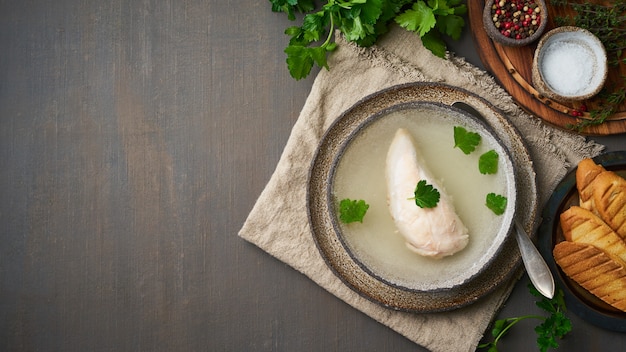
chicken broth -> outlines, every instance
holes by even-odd
[[[336,203],[345,198],[365,200],[370,206],[362,223],[340,224],[344,239],[353,254],[374,274],[394,284],[415,289],[423,289],[427,287],[448,287],[464,282],[476,273],[485,262],[480,260],[490,249],[507,213],[499,216],[486,207],[485,201],[487,193],[496,193],[511,199],[507,193],[507,184],[510,180],[505,171],[503,150],[489,134],[481,133],[481,142],[474,152],[467,155],[454,146],[454,126],[463,126],[469,131],[479,132],[475,126],[467,125],[466,120],[444,110],[426,106],[393,112],[375,121],[361,131],[350,143],[337,166],[333,182],[333,193]],[[436,259],[420,256],[406,247],[404,237],[398,232],[390,213],[387,202],[387,187],[385,177],[385,165],[388,148],[398,128],[406,128],[413,136],[416,148],[422,155],[427,167],[440,182],[451,199],[457,213],[469,231],[469,243],[464,249],[454,255]],[[492,149],[496,150],[500,156],[497,174],[484,176],[478,169],[479,156]],[[512,208],[510,204],[507,208],[509,216]]]

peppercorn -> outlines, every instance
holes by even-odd
[[[503,36],[518,39],[524,39],[536,32],[541,23],[541,15],[540,17],[541,7],[533,0],[496,0],[491,7],[492,20],[495,26]]]

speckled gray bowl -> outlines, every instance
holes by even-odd
[[[592,97],[599,93],[604,86],[608,73],[607,58],[605,48],[599,39],[587,30],[577,27],[566,26],[555,28],[544,35],[539,42],[533,58],[532,71],[532,80],[535,87],[541,94],[556,101],[567,102],[581,101]]]
[[[483,27],[490,38],[497,43],[502,45],[516,47],[528,45],[539,39],[545,30],[548,22],[548,13],[545,1],[543,0],[536,0],[535,2],[541,9],[540,15],[541,21],[536,31],[531,35],[523,39],[517,39],[504,36],[496,27],[493,21],[491,12],[492,6],[496,0],[486,0],[483,12]]]
[[[451,283],[444,280],[437,283],[415,283],[411,285],[397,282],[394,278],[379,274],[363,263],[362,259],[345,240],[337,223],[332,192],[333,172],[338,157],[344,148],[347,141],[376,115],[400,105],[427,103],[441,104],[446,107],[457,101],[462,101],[473,106],[484,115],[484,122],[509,151],[516,177],[515,188],[526,190],[517,194],[517,216],[528,229],[532,229],[536,215],[536,192],[535,175],[530,158],[523,141],[514,126],[497,109],[481,98],[461,89],[441,84],[413,83],[386,89],[364,99],[340,116],[331,126],[322,139],[311,166],[307,190],[307,206],[310,224],[315,242],[322,256],[328,265],[345,284],[364,297],[391,309],[415,312],[433,312],[455,309],[472,303],[489,293],[510,278],[522,266],[515,238],[507,232],[498,248],[486,257],[477,272],[469,274],[468,279]]]

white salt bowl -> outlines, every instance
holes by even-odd
[[[606,51],[600,40],[589,31],[578,27],[568,26],[555,28],[547,33],[540,39],[533,58],[532,75],[533,83],[538,92],[549,98],[557,101],[568,102],[579,101],[591,98],[600,92],[603,87],[607,77],[608,69]]]

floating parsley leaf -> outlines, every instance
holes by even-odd
[[[479,161],[479,170],[481,174],[496,174],[498,170],[498,162],[499,154],[494,150],[490,150],[480,156]]]
[[[500,195],[493,193],[489,193],[486,197],[486,206],[491,210],[497,215],[502,215],[505,211],[507,204],[507,198],[501,195]]]
[[[339,208],[340,215],[339,216],[340,220],[345,223],[358,222],[363,222],[363,219],[369,207],[369,205],[363,200],[352,200],[347,198],[340,201]]]
[[[416,205],[421,208],[434,208],[438,203],[440,198],[440,194],[438,190],[424,180],[420,180],[417,184],[414,193],[415,198],[408,198],[411,200],[415,200]]]
[[[481,140],[481,136],[477,133],[468,131],[464,128],[460,126],[454,126],[454,147],[458,147],[465,154],[469,154],[474,151],[479,144]]]

